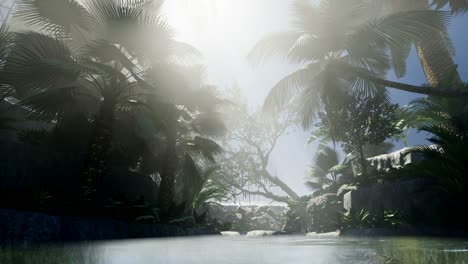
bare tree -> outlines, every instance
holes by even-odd
[[[222,142],[226,157],[221,163],[221,172],[219,174],[225,184],[231,188],[232,192],[238,195],[244,194],[261,196],[275,201],[287,203],[291,200],[296,200],[300,198],[285,182],[275,175],[269,169],[269,163],[271,154],[275,148],[279,138],[287,132],[295,123],[292,115],[285,113],[279,118],[273,119],[259,111],[251,113],[248,108],[241,96],[239,90],[233,89],[231,97],[232,103],[225,109],[228,134]]]

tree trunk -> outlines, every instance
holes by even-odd
[[[300,198],[298,194],[293,191],[287,184],[277,177],[271,175],[267,170],[264,170],[260,173],[271,182],[281,189],[283,191],[292,199],[297,201]]]
[[[463,83],[457,70],[457,66],[453,60],[445,39],[445,32],[439,32],[441,33],[428,37],[428,40],[423,41],[416,45],[416,50],[428,83],[431,87],[438,87],[442,85],[454,88],[459,88],[463,87]],[[394,0],[392,4],[393,11],[428,10],[432,10],[428,0]],[[448,75],[452,78],[450,82],[444,82]]]
[[[83,181],[82,185],[83,191],[83,195],[85,199],[92,199],[98,193],[101,186],[103,177],[107,171],[107,162],[111,148],[111,144],[113,136],[113,128],[115,113],[115,104],[104,101],[101,105],[100,109],[95,121],[93,133],[92,133],[88,149],[87,157],[85,158],[83,174]]]
[[[166,152],[164,156],[164,160],[163,167],[160,173],[161,180],[159,188],[159,205],[160,213],[162,218],[167,220],[170,215],[170,210],[174,203],[175,197],[175,174],[177,166],[176,141],[176,135],[175,131],[171,131],[167,136],[167,141]]]
[[[457,70],[457,66],[454,62],[448,49],[445,42],[443,33],[441,33],[433,36],[429,39],[420,43],[416,46],[417,53],[419,58],[428,83],[432,87],[436,87],[447,86],[455,88],[462,88],[464,85]]]
[[[367,179],[368,174],[367,171],[367,161],[364,155],[363,146],[362,144],[359,144],[358,148],[359,154],[359,159],[361,167],[361,176],[363,179]]]
[[[468,89],[461,89],[454,87],[442,87],[442,89],[433,88],[429,87],[419,86],[408,84],[382,79],[380,77],[366,74],[362,74],[358,72],[355,73],[363,79],[367,79],[383,86],[409,92],[436,96],[456,98],[459,97],[468,97]]]

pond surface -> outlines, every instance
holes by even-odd
[[[244,236],[238,237],[227,237],[216,236],[208,237],[135,240],[112,242],[91,243],[56,247],[46,247],[24,250],[6,250],[0,251],[0,263],[28,264],[30,263],[39,264],[150,264],[154,263],[161,264],[218,264],[227,263],[238,264],[265,263],[280,264],[325,263],[329,264],[358,263],[383,263],[387,264],[404,263],[415,264],[446,263],[451,264],[468,263],[468,240],[454,240],[419,238],[390,238],[374,239],[352,238],[310,238],[303,236],[282,236],[253,238]]]

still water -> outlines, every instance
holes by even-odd
[[[325,263],[329,264],[358,263],[379,263],[392,264],[401,263],[418,264],[444,263],[453,264],[464,263],[468,264],[468,240],[453,240],[418,238],[384,238],[380,239],[336,238],[307,238],[303,236],[283,236],[254,238],[244,237],[227,237],[216,236],[208,237],[139,240],[111,242],[90,243],[86,244],[36,248],[25,250],[0,250],[0,263],[28,264],[32,263],[37,264],[139,264],[220,264],[224,263],[241,264],[265,263],[280,264],[302,264]]]

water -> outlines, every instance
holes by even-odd
[[[24,250],[6,250],[0,251],[0,263],[29,264],[129,264],[218,264],[227,263],[238,264],[265,263],[277,264],[303,264],[324,263],[331,264],[356,263],[371,264],[375,263],[396,264],[402,263],[417,264],[446,263],[451,264],[468,263],[468,240],[453,240],[418,238],[387,238],[383,239],[307,238],[303,236],[284,236],[253,238],[243,237],[228,237],[214,236],[208,237],[157,239],[92,243],[54,247],[46,247]]]

